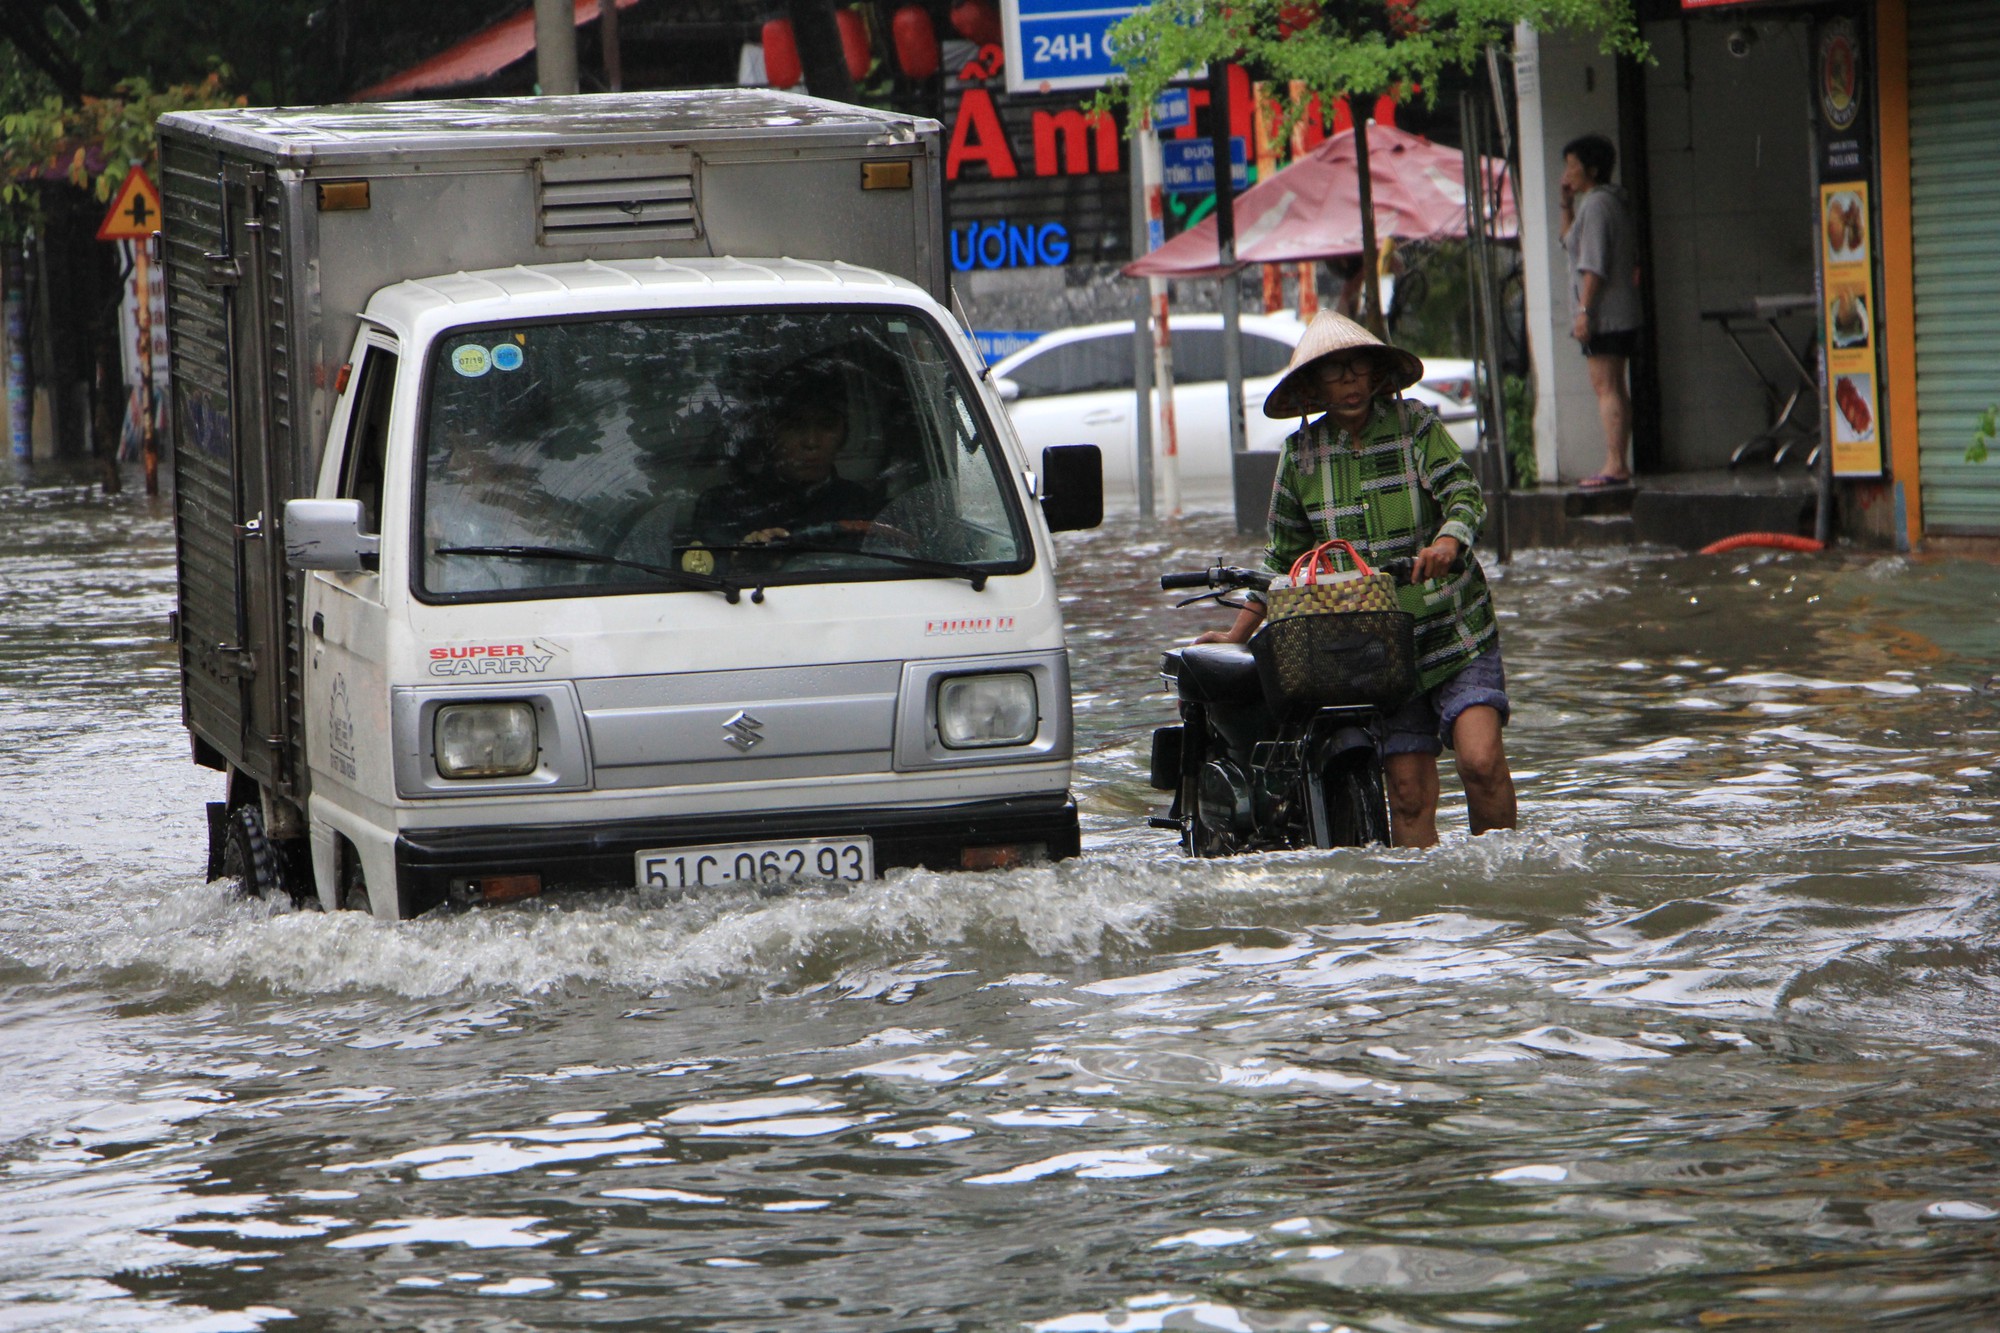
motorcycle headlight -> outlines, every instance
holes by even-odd
[[[1035,684],[1027,673],[1011,672],[946,678],[939,684],[937,695],[937,721],[939,737],[945,747],[955,749],[983,748],[1026,744],[1035,738],[1040,723]]]
[[[440,707],[435,715],[433,742],[437,770],[444,778],[459,779],[524,776],[534,771],[540,755],[534,706],[527,702],[515,701],[456,704]]]

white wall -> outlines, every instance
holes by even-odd
[[[1597,132],[1618,141],[1616,60],[1598,51],[1592,39],[1564,33],[1538,33],[1524,26],[1517,31],[1516,70],[1521,141],[1521,228],[1529,340],[1538,393],[1535,422],[1537,464],[1542,482],[1573,480],[1599,471],[1604,459],[1604,439],[1583,356],[1570,331],[1572,317],[1566,252],[1562,249],[1557,188],[1562,169],[1562,145],[1586,133]]]

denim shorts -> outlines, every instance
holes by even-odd
[[[1450,745],[1451,732],[1459,716],[1470,707],[1485,705],[1497,709],[1503,727],[1510,717],[1510,706],[1505,690],[1505,671],[1498,645],[1468,661],[1454,676],[1411,699],[1396,712],[1378,721],[1375,730],[1379,751],[1384,755],[1407,753],[1437,754]]]

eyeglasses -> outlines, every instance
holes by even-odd
[[[1350,360],[1321,362],[1317,370],[1318,376],[1325,380],[1336,382],[1352,379],[1366,379],[1373,371],[1372,362],[1366,358],[1355,358]]]

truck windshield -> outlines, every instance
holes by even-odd
[[[702,584],[673,574],[714,576],[745,585],[1015,572],[1028,566],[1031,551],[1003,456],[938,330],[914,311],[876,306],[808,310],[755,308],[666,316],[624,316],[465,329],[438,340],[429,371],[418,509],[422,546],[420,593],[455,599],[573,595],[584,592],[684,591]]]

